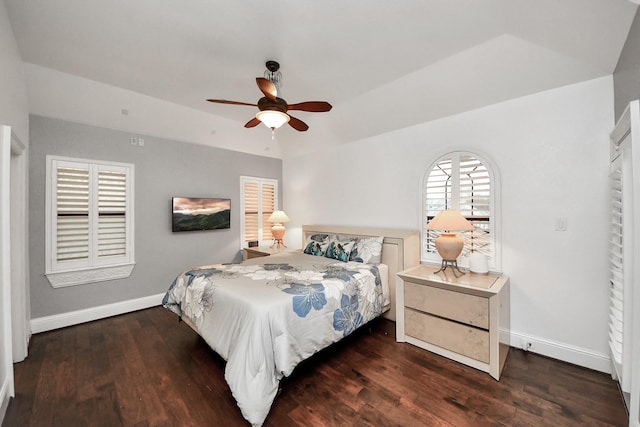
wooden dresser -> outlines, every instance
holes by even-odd
[[[456,278],[450,269],[434,275],[440,266],[420,265],[397,273],[402,281],[396,289],[396,341],[409,343],[465,364],[488,373],[498,381],[509,350],[509,279],[506,275],[492,274],[477,274],[468,272]]]

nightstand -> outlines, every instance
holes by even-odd
[[[406,342],[488,373],[498,381],[509,350],[509,277],[499,274],[477,274],[468,272],[457,278],[447,270],[434,275],[440,266],[420,265],[397,274],[402,280],[396,288],[396,341]]]
[[[243,259],[245,260],[254,258],[270,256],[270,255],[285,252],[291,251],[293,250],[285,247],[257,246],[259,247],[247,247],[243,248]]]

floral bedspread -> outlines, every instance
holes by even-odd
[[[298,363],[325,347],[348,335],[360,326],[381,314],[388,299],[388,290],[383,289],[378,267],[356,262],[337,262],[331,259],[292,252],[287,252],[269,257],[250,259],[241,264],[209,266],[191,269],[180,274],[171,285],[163,300],[163,306],[185,319],[205,340],[212,348],[226,360],[225,378],[245,418],[254,426],[262,425],[276,395],[280,379],[290,374]]]

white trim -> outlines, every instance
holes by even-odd
[[[144,297],[80,310],[48,316],[37,318],[31,320],[32,333],[38,333],[92,321],[139,310],[161,305],[165,293]]]
[[[11,127],[2,125],[0,129],[0,330],[0,351],[4,354],[0,354],[0,380],[2,384],[0,391],[0,422],[4,417],[9,398],[15,396],[14,383],[12,339],[11,294],[11,268],[10,223],[10,167],[11,145]]]
[[[10,384],[7,378],[5,380],[0,388],[0,424],[4,418],[7,409],[10,401],[11,395],[9,394]]]
[[[10,238],[11,256],[11,283],[12,335],[13,363],[24,360],[27,356],[29,340],[31,335],[29,328],[30,316],[30,299],[28,261],[28,157],[26,147],[13,131],[11,135],[10,184],[10,220],[11,234]]]
[[[519,348],[559,360],[598,371],[611,374],[611,360],[608,354],[602,354],[583,348],[567,344],[512,330],[510,334],[510,339],[509,343],[511,347]],[[532,343],[527,349],[525,343]]]
[[[135,263],[121,265],[107,266],[95,268],[87,268],[75,271],[52,272],[45,274],[50,283],[53,288],[58,288],[110,280],[120,279],[129,277],[134,269]]]

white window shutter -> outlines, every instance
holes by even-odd
[[[56,190],[57,194],[56,201],[56,260],[59,262],[85,260],[89,258],[90,233],[89,214],[89,169],[80,165],[56,167]]]
[[[97,257],[103,257],[122,256],[126,255],[127,245],[126,215],[127,199],[127,174],[123,172],[107,170],[100,170],[98,173],[98,227],[97,240],[98,246]]]
[[[128,277],[133,269],[134,263],[133,214],[133,165],[120,163],[67,158],[47,155],[47,185],[46,196],[47,214],[45,222],[46,234],[46,252],[45,273],[53,287],[67,286]]]
[[[242,244],[252,241],[257,241],[264,244],[273,239],[271,232],[271,224],[266,221],[277,207],[278,203],[277,180],[266,178],[262,178],[243,176],[241,178],[241,191],[242,203],[241,207],[242,223]]]
[[[486,163],[472,153],[455,152],[447,155],[436,161],[426,175],[423,187],[424,213],[422,226],[423,232],[423,261],[437,261],[438,257],[434,242],[441,232],[434,230],[427,230],[426,225],[438,212],[448,209],[459,210],[462,215],[474,225],[474,231],[459,233],[465,242],[463,255],[467,255],[473,251],[485,254],[489,259],[489,263],[492,268],[499,268],[496,253],[495,213],[493,213],[495,185],[492,181],[492,175]]]

